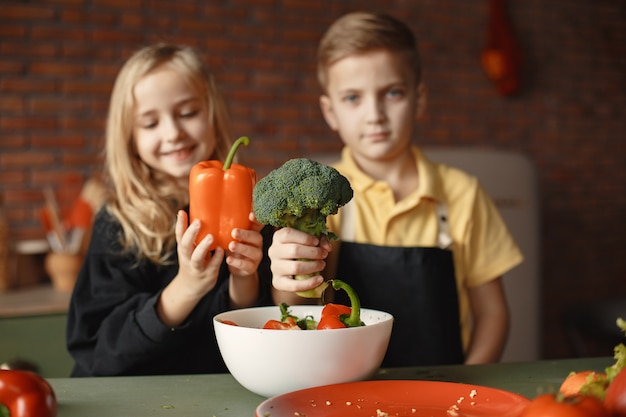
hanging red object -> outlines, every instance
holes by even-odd
[[[487,45],[481,54],[481,63],[483,68],[488,76],[494,83],[499,93],[504,96],[509,96],[518,92],[521,87],[521,72],[522,56],[521,49],[516,40],[509,20],[505,10],[504,0],[489,0],[489,24],[487,36]]]

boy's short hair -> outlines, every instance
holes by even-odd
[[[331,25],[321,39],[318,50],[318,81],[325,92],[327,85],[327,71],[330,66],[341,59],[351,55],[359,54],[378,49],[384,49],[404,53],[408,63],[412,68],[415,75],[416,84],[420,82],[421,76],[421,64],[415,36],[409,27],[399,20],[387,14],[363,12],[354,12],[342,16]]]

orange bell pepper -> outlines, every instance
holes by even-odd
[[[201,222],[201,227],[196,240],[196,245],[209,233],[215,238],[210,250],[214,249],[218,246],[226,250],[229,243],[233,240],[231,233],[234,228],[248,229],[252,226],[249,218],[252,208],[252,192],[257,180],[256,172],[251,168],[238,164],[232,163],[235,153],[241,144],[248,145],[250,140],[245,136],[239,138],[233,145],[224,163],[214,160],[200,162],[193,166],[190,173],[189,181],[190,207],[190,222],[198,218]]]

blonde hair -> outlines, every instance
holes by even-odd
[[[421,81],[421,64],[416,39],[409,27],[399,20],[389,15],[377,13],[361,12],[354,12],[342,16],[331,25],[321,39],[318,49],[318,80],[323,90],[326,91],[327,85],[327,72],[329,67],[341,59],[351,55],[360,54],[378,49],[384,49],[402,53],[406,56],[407,63],[413,70],[415,77],[416,85]]]
[[[140,49],[128,59],[119,72],[112,91],[106,127],[105,162],[105,176],[108,182],[110,193],[107,210],[121,222],[123,233],[120,237],[123,248],[133,252],[138,259],[147,259],[160,264],[166,264],[173,253],[176,244],[174,229],[177,211],[188,204],[188,189],[180,186],[175,179],[164,173],[155,170],[143,162],[136,151],[133,136],[134,114],[134,87],[145,75],[160,66],[167,65],[187,77],[203,94],[209,115],[209,121],[215,131],[216,143],[214,154],[209,158],[224,160],[230,148],[230,123],[225,103],[210,72],[192,48],[166,44],[157,44]]]

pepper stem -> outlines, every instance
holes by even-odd
[[[360,318],[360,310],[361,308],[360,301],[356,293],[352,287],[346,283],[340,280],[335,279],[330,281],[332,284],[333,289],[337,290],[341,289],[345,291],[350,299],[351,307],[351,313],[349,316],[345,315],[340,315],[340,320],[348,327],[357,327],[365,325]]]
[[[235,154],[240,146],[241,145],[248,146],[250,139],[246,136],[242,136],[235,141],[231,148],[223,165],[223,169],[224,171],[228,170],[231,166],[234,159]]]

